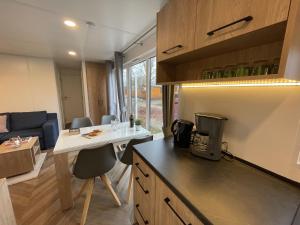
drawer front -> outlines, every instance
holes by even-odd
[[[134,214],[137,221],[140,225],[148,224],[153,225],[155,221],[154,222],[155,196],[155,174],[135,152],[133,158],[133,170],[134,178],[133,176],[134,182]]]
[[[134,152],[133,159],[133,164],[134,180],[142,186],[145,190],[148,189],[155,189],[155,174],[149,166],[135,153]]]
[[[157,176],[156,181],[156,225],[204,225],[186,206]]]

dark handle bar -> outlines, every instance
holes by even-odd
[[[148,220],[145,220],[139,209],[139,204],[136,204],[136,208],[144,223],[145,224],[149,224]]]
[[[162,53],[167,54],[171,54],[181,49],[182,48],[184,47],[181,45],[177,45],[175,46],[170,48],[162,52]]]
[[[171,201],[168,197],[164,199],[165,202],[176,216],[182,223],[183,225],[187,225],[184,221],[175,210],[170,204],[170,200]],[[188,225],[192,225],[190,222]]]
[[[141,172],[145,177],[149,177],[149,174],[143,172],[141,168],[139,167],[139,163],[135,163],[136,166]]]
[[[135,178],[137,182],[145,194],[148,194],[150,192],[147,190],[145,190],[139,181],[139,179],[141,178],[137,177]]]
[[[214,35],[215,32],[223,29],[233,25],[239,23],[243,21],[248,22],[254,19],[253,18],[252,16],[247,16],[243,18],[235,21],[233,22],[218,28],[207,33],[208,36],[210,36]]]

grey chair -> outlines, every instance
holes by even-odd
[[[109,179],[105,174],[112,169],[117,161],[114,149],[113,144],[108,144],[99,148],[81,150],[78,155],[76,162],[74,166],[73,173],[75,177],[86,180],[83,185],[81,189],[74,199],[76,199],[86,190],[86,197],[85,201],[80,225],[84,225],[86,221],[88,211],[92,195],[96,177],[100,177],[102,181],[108,189],[112,195],[118,206],[121,206],[121,203],[117,195],[113,189],[111,185],[111,181]]]
[[[120,161],[121,162],[125,164],[126,164],[126,166],[122,172],[118,180],[117,179],[117,183],[118,185],[120,181],[126,172],[129,167],[132,166],[133,162],[133,146],[139,144],[146,142],[152,141],[153,139],[153,135],[142,138],[134,139],[130,140],[124,150],[122,147],[123,146],[118,146],[119,150],[119,152],[117,152],[117,155]],[[129,202],[131,190],[131,188],[133,177],[133,171],[131,167],[130,178],[127,193],[127,199],[126,197],[127,202]]]
[[[69,128],[73,129],[76,129],[86,127],[92,126],[93,124],[90,118],[86,117],[82,117],[78,118],[74,118],[72,121],[71,127]]]
[[[101,119],[101,125],[110,124],[112,120],[115,120],[116,118],[116,116],[114,115],[103,115]]]

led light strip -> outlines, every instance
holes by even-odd
[[[250,83],[252,82],[246,83],[241,82],[239,83],[231,82],[233,83],[228,82],[228,83],[223,82],[217,83],[194,83],[182,84],[182,88],[201,88],[220,87],[270,87],[289,86],[300,86],[300,82],[295,81],[291,81],[287,80],[288,81],[278,82],[256,82]]]

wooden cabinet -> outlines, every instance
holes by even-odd
[[[189,224],[198,225],[203,225],[203,223],[192,213],[172,191],[168,188],[164,182],[162,182],[160,178],[156,177],[156,221],[155,225],[184,225],[182,224],[191,225]]]
[[[155,207],[155,175],[154,173],[137,154],[134,153],[133,158],[134,164],[133,162],[134,184],[134,214],[137,221],[139,225],[146,225],[144,224],[154,225],[155,223],[154,219]]]
[[[134,185],[134,215],[136,222],[140,225],[179,225],[186,224],[201,225],[203,224],[184,204],[166,185],[159,177],[155,175],[154,171],[134,152],[133,159]]]
[[[100,121],[102,116],[107,114],[107,80],[106,81],[107,76],[106,65],[102,63],[87,62],[86,65],[86,74],[87,86],[89,109],[90,117],[94,124],[96,125],[100,124]]]
[[[186,5],[186,1],[170,1],[158,15],[157,28],[157,83],[161,84],[188,83],[203,83],[214,82],[217,86],[221,82],[244,82],[251,83],[255,82],[276,83],[292,82],[300,80],[299,54],[295,54],[300,48],[299,28],[300,24],[300,0],[234,0],[230,1],[224,0],[199,0],[190,4],[197,5],[196,22],[191,23],[196,29],[186,29],[182,32],[182,36],[189,36],[190,42],[194,37],[194,47],[188,50],[180,49],[165,56],[162,49],[168,49],[181,43],[178,38],[174,36],[175,31],[180,29],[170,15],[181,11]],[[189,13],[193,15],[194,9]],[[167,27],[171,27],[169,32]]]
[[[172,57],[186,53],[194,49],[194,39],[196,16],[196,12],[197,0],[170,0],[157,15],[157,60],[160,61],[165,60]]]
[[[215,43],[223,41],[230,38],[267,27],[287,20],[290,4],[290,0],[230,0],[232,1],[224,0],[198,0],[195,42],[195,47],[200,48]]]

